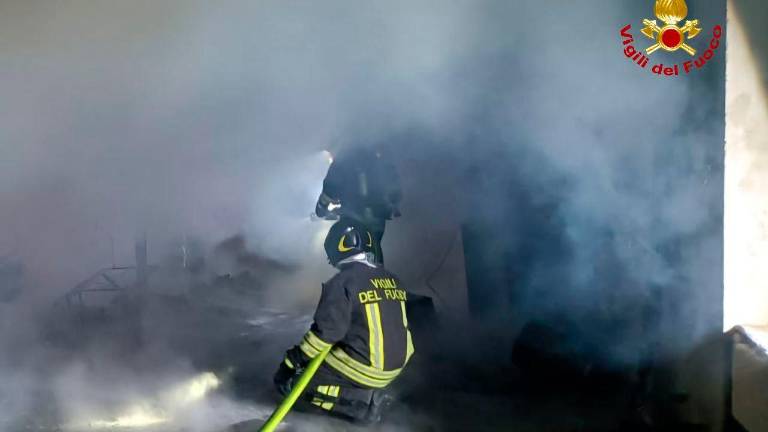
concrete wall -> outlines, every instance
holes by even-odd
[[[396,151],[393,159],[400,175],[404,194],[402,208],[403,216],[388,222],[383,242],[386,266],[400,276],[407,285],[409,292],[432,298],[438,313],[450,319],[465,318],[467,314],[467,287],[464,263],[464,250],[460,227],[463,215],[460,209],[461,176],[442,167],[455,167],[455,162],[442,159],[440,154],[427,150],[421,151],[411,150],[410,152]],[[406,153],[409,157],[402,157]]]
[[[739,341],[735,343],[733,350],[732,369],[733,376],[732,407],[734,418],[745,428],[751,432],[763,432],[768,431],[768,394],[764,391],[768,386],[768,357],[762,349],[748,342]]]

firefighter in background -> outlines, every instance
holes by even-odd
[[[369,147],[356,147],[341,151],[333,161],[324,180],[322,192],[317,202],[315,212],[318,217],[331,220],[341,219],[345,224],[360,224],[368,228],[373,236],[375,247],[374,255],[377,263],[383,264],[383,256],[381,244],[384,233],[386,221],[400,216],[400,204],[402,197],[399,179],[393,164],[377,150]]]
[[[322,286],[322,292],[314,317],[314,322],[299,344],[288,351],[274,378],[278,391],[284,395],[288,394],[310,360],[327,348],[332,348],[302,396],[297,407],[312,408],[362,422],[379,422],[382,410],[391,398],[383,391],[400,374],[414,351],[406,313],[407,294],[399,279],[374,261],[375,240],[371,232],[360,225],[350,225],[340,221],[333,225],[325,241],[325,248],[329,262],[340,271]]]

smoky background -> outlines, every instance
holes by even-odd
[[[659,295],[656,326],[674,330],[636,333],[679,361],[720,328],[722,284],[722,59],[688,77],[659,78],[623,57],[619,30],[629,22],[638,47],[642,17],[651,17],[648,3],[588,2],[394,1],[384,3],[250,1],[0,2],[0,255],[24,264],[23,291],[13,302],[0,304],[3,354],[16,353],[0,371],[31,389],[23,397],[6,397],[6,417],[33,403],[37,371],[22,360],[44,348],[36,325],[46,317],[52,300],[99,268],[132,261],[134,240],[145,232],[153,263],[173,257],[186,235],[209,248],[234,235],[243,235],[248,252],[295,269],[268,282],[260,305],[302,316],[311,313],[322,283],[333,270],[325,264],[321,243],[327,224],[309,222],[328,162],[325,154],[350,145],[380,145],[394,159],[404,183],[404,217],[390,223],[383,243],[390,269],[405,276],[414,291],[436,296],[443,322],[472,321],[478,332],[494,336],[479,344],[474,332],[454,344],[447,352],[475,364],[484,357],[493,367],[506,363],[516,331],[530,318],[560,313],[586,324],[595,306],[619,315]],[[440,297],[440,286],[427,286],[431,271],[453,274],[439,262],[460,231],[466,256],[468,296]],[[80,371],[81,361],[37,365],[53,370],[53,380],[81,390],[99,390],[102,384]],[[148,383],[194,368],[183,358],[164,359]],[[689,1],[690,9],[702,17],[722,16],[722,2]],[[99,372],[104,376],[133,380],[140,374],[121,365]],[[637,361],[638,348],[616,349],[610,360],[623,364]],[[274,354],[295,341],[272,342],[260,363],[275,363]],[[589,344],[600,338],[600,331],[584,330]],[[716,23],[702,19],[702,40]],[[171,276],[158,288],[171,290],[179,285]],[[677,61],[662,52],[651,63]],[[174,327],[169,319],[151,328]],[[212,273],[228,273],[231,262]]]

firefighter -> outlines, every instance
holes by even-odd
[[[318,217],[333,220],[341,218],[347,225],[360,224],[369,229],[374,238],[376,263],[383,264],[383,256],[381,244],[384,233],[386,221],[401,215],[399,207],[402,195],[398,176],[393,164],[377,150],[369,147],[355,147],[341,152],[333,161],[323,182],[323,189],[317,202],[315,212]]]
[[[312,325],[299,344],[288,351],[274,378],[275,384],[282,395],[286,395],[312,358],[329,347],[330,351],[305,391],[297,406],[320,410],[360,422],[378,422],[383,409],[391,399],[384,390],[393,382],[407,363],[414,351],[406,313],[407,294],[399,279],[374,261],[374,237],[370,231],[359,225],[352,225],[339,221],[332,226],[325,241],[325,248],[329,262],[340,271],[322,286],[322,291]]]

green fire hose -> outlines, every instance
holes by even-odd
[[[330,350],[330,347],[313,358],[307,367],[301,375],[289,394],[285,398],[279,406],[275,410],[260,430],[260,432],[273,432],[290,410],[303,392],[310,381],[324,360]]]

